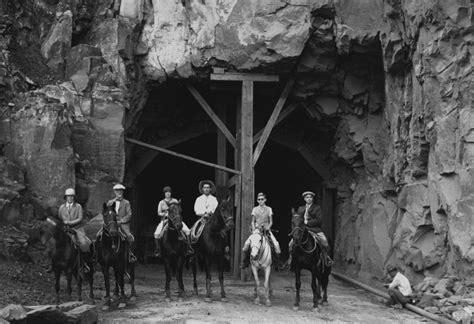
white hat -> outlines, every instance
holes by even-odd
[[[124,190],[126,189],[125,186],[124,186],[121,184],[116,184],[115,186],[114,184],[113,190]]]
[[[302,196],[303,198],[307,196],[308,195],[310,195],[314,197],[315,195],[315,193],[311,191],[306,191],[304,192],[303,192]]]
[[[70,188],[66,189],[64,196],[66,197],[67,196],[76,196],[75,191],[73,188]]]

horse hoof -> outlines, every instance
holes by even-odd
[[[118,308],[121,309],[126,307],[126,303],[121,302],[121,303],[118,304]]]
[[[321,311],[320,307],[313,307],[312,311],[315,312],[319,313]]]
[[[226,297],[222,297],[224,298],[221,298],[221,302],[226,303],[228,302],[228,299]]]
[[[322,306],[328,306],[328,304],[329,306],[328,301],[323,301],[322,304]]]
[[[132,302],[135,302],[136,300],[136,296],[131,296],[129,300]]]
[[[165,300],[165,302],[171,302],[171,298],[170,297],[166,297]]]
[[[299,306],[293,306],[293,310],[296,311],[300,310],[299,309]]]
[[[103,306],[102,309],[102,311],[107,311],[111,308],[108,306]]]
[[[272,305],[271,301],[269,300],[267,300],[265,304],[267,305],[265,306],[271,307]]]
[[[255,305],[260,305],[260,298],[259,300],[258,298],[254,300]]]
[[[210,303],[212,302],[212,299],[208,297],[206,297],[205,300],[205,302]]]

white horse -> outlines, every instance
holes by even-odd
[[[258,293],[260,288],[260,283],[258,275],[258,270],[264,270],[265,278],[264,282],[266,306],[273,306],[270,300],[271,292],[270,278],[272,261],[272,252],[268,237],[256,229],[248,238],[245,244],[248,249],[249,244],[251,250],[250,255],[250,262],[253,275],[256,283],[254,296],[256,305],[260,305],[260,297]]]

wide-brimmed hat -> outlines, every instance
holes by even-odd
[[[125,186],[119,183],[117,185],[116,183],[113,187],[113,190],[124,190],[126,189]]]
[[[69,188],[65,190],[64,198],[66,198],[68,196],[74,196],[74,197],[76,196],[75,191],[73,188]]]
[[[203,180],[199,182],[199,191],[202,195],[203,193],[203,187],[205,184],[209,184],[211,188],[210,192],[211,194],[214,193],[215,189],[215,184],[210,180]]]
[[[165,186],[163,189],[163,193],[169,192],[172,193],[172,190],[170,186]]]
[[[314,197],[316,194],[314,192],[310,191],[306,191],[302,193],[302,197],[304,198],[308,195],[310,195]]]

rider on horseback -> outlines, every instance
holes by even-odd
[[[326,260],[326,265],[331,266],[333,262],[329,255],[329,244],[327,239],[321,228],[322,224],[322,214],[320,206],[313,204],[315,193],[310,191],[305,191],[302,195],[306,203],[305,205],[299,207],[297,213],[298,214],[304,217],[304,221],[309,231],[313,232],[316,236],[318,242],[322,248],[322,252],[323,256]],[[285,263],[291,267],[293,246],[294,245],[293,238],[289,243],[289,260]]]
[[[131,205],[129,201],[123,198],[125,187],[121,184],[117,184],[113,187],[115,198],[110,201],[106,204],[111,205],[115,202],[115,210],[117,214],[117,223],[125,236],[126,236],[128,243],[128,248],[129,262],[132,263],[136,262],[136,258],[132,251],[132,245],[134,241],[134,237],[130,229],[130,223],[132,215]]]
[[[163,235],[163,227],[167,224],[168,220],[168,213],[170,204],[174,203],[178,204],[179,201],[171,197],[172,193],[172,190],[170,186],[164,186],[163,190],[165,198],[160,201],[158,205],[157,212],[158,216],[162,218],[154,234],[156,248],[154,254],[154,255],[161,258],[160,241]],[[182,237],[188,244],[187,254],[192,254],[192,249],[190,245],[190,237],[189,235],[190,231],[187,225],[182,221],[183,228],[182,229]]]
[[[280,256],[281,250],[278,242],[272,233],[271,229],[273,222],[273,212],[271,207],[265,204],[266,200],[266,195],[262,192],[257,195],[258,206],[254,207],[251,214],[252,218],[251,227],[252,225],[251,231],[252,233],[256,230],[260,231],[263,234],[267,235],[272,249],[276,254],[276,260]],[[248,267],[250,262],[250,252],[248,249],[244,251],[245,255],[242,261],[242,268]]]
[[[67,201],[59,207],[58,215],[62,220],[67,229],[71,231],[73,241],[79,248],[83,253],[88,253],[92,242],[86,235],[81,225],[83,218],[83,214],[81,205],[75,202],[75,196],[76,198],[75,190],[71,188],[67,188],[64,197]],[[83,271],[86,273],[90,271],[90,269],[84,261],[83,263]],[[47,269],[47,272],[51,272],[52,268],[51,267]]]

